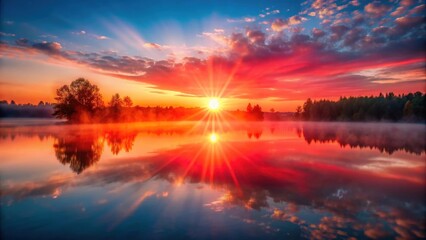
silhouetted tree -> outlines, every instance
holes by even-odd
[[[261,108],[257,103],[253,108],[250,102],[247,107],[246,118],[246,120],[250,120],[261,121],[264,119],[263,113]]]
[[[250,102],[249,105],[248,103],[246,110],[247,108],[247,113],[251,113],[253,109],[252,105],[251,104]]]
[[[59,118],[65,118],[72,121],[82,122],[86,122],[91,121],[92,117],[96,114],[96,112],[103,108],[103,104],[102,97],[97,86],[92,84],[87,80],[83,78],[79,78],[71,83],[70,85],[65,85],[58,89],[57,89],[55,98],[56,102],[54,106],[54,111],[53,115]]]
[[[133,103],[130,97],[129,96],[125,96],[127,97],[124,97],[123,102],[124,102],[124,106],[129,108],[132,107]]]
[[[296,119],[300,119],[301,117],[302,111],[302,107],[301,106],[297,106],[295,116]]]
[[[310,118],[310,113],[312,105],[313,104],[311,99],[309,97],[305,103],[304,102],[303,109],[303,117],[305,120],[309,120]]]
[[[257,103],[253,108],[252,113],[252,114],[254,118],[254,120],[262,120],[264,119],[262,109]]]

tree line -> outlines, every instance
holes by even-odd
[[[170,107],[147,107],[133,106],[133,102],[130,97],[126,96],[122,98],[118,93],[114,94],[106,106],[103,101],[99,88],[95,85],[90,83],[87,79],[79,78],[69,85],[65,85],[57,89],[56,93],[53,116],[73,122],[83,123],[90,122],[122,122],[145,121],[167,121],[190,120],[202,120],[204,116],[203,109],[199,108]],[[259,121],[263,120],[263,114],[261,106],[248,104],[246,112],[230,112],[229,116],[236,120],[240,120]]]
[[[6,100],[0,100],[0,118],[51,118],[53,113],[53,104],[46,102],[41,101],[36,105],[28,103],[26,104],[16,104],[12,99],[10,103]]]
[[[90,83],[87,79],[80,78],[75,80],[69,85],[65,85],[58,89],[56,93],[53,116],[57,118],[66,119],[72,122],[84,123],[95,122],[122,122],[145,121],[164,121],[187,120],[197,120],[202,118],[198,113],[202,110],[200,108],[168,107],[149,107],[133,106],[133,102],[131,98],[127,96],[122,98],[118,93],[114,94],[105,106],[99,88],[95,85]]]
[[[312,121],[396,121],[419,122],[425,122],[426,111],[426,94],[419,92],[397,95],[391,92],[384,95],[380,92],[379,96],[361,97],[340,97],[338,101],[324,100],[313,101],[309,98],[302,106],[297,107],[295,115],[296,119]]]

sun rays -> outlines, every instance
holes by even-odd
[[[226,109],[228,103],[225,95],[229,94],[228,87],[233,80],[234,74],[240,65],[236,64],[230,74],[225,77],[215,71],[214,61],[210,59],[209,63],[208,80],[206,85],[201,76],[193,75],[194,84],[198,86],[204,96],[204,107],[198,112],[188,118],[196,117],[200,119],[191,128],[186,131],[185,135],[201,134],[199,142],[193,153],[183,152],[178,152],[154,171],[150,178],[155,176],[165,169],[174,164],[184,164],[184,170],[172,178],[175,186],[180,186],[186,182],[190,181],[189,176],[198,176],[200,181],[213,187],[222,177],[229,176],[238,193],[242,193],[239,179],[244,173],[236,172],[236,164],[243,164],[238,160],[249,161],[245,155],[232,147],[232,146],[227,140],[227,129],[232,129],[232,122],[237,119],[231,114]]]
[[[220,104],[218,99],[217,98],[213,98],[209,100],[208,107],[210,111],[219,111],[220,107]]]
[[[216,133],[212,133],[211,135],[210,133],[209,139],[211,143],[216,143],[218,140],[218,135],[217,137]]]

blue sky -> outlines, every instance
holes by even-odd
[[[16,38],[24,38],[45,41],[61,40],[62,45],[74,50],[85,48],[92,50],[105,50],[109,43],[96,41],[95,37],[84,37],[80,33],[84,32],[88,35],[104,36],[113,39],[117,37],[117,32],[109,26],[116,24],[120,24],[130,27],[146,41],[164,44],[171,42],[170,36],[177,36],[176,44],[196,45],[204,40],[198,36],[207,31],[212,31],[216,28],[231,30],[246,27],[247,22],[236,22],[245,18],[256,18],[260,19],[259,14],[265,14],[274,10],[281,11],[263,18],[266,20],[272,17],[289,17],[300,11],[301,7],[296,1],[247,1],[169,1],[161,0],[153,2],[139,1],[59,1],[52,0],[32,1],[16,0],[18,1],[3,1],[2,7],[3,11],[2,32],[6,33],[15,34]],[[2,41],[12,41],[15,39],[3,38]],[[249,24],[258,27],[258,23]],[[231,24],[229,20],[237,20]]]

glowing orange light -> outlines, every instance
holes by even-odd
[[[212,143],[216,143],[218,140],[218,136],[214,133],[212,133],[209,137],[210,142]]]
[[[220,105],[219,100],[215,98],[213,98],[209,100],[208,107],[210,110],[211,111],[217,111],[219,109]]]

